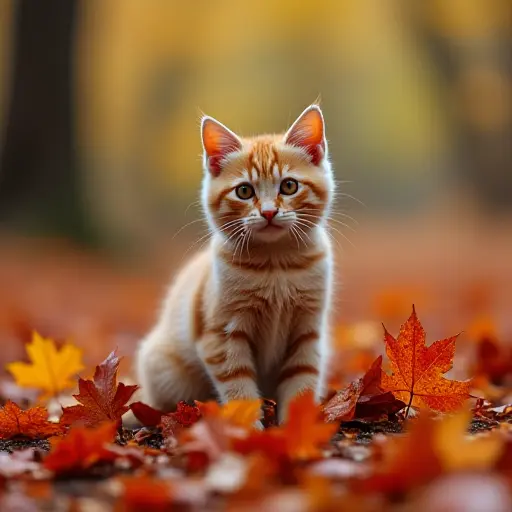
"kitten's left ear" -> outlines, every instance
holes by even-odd
[[[285,136],[285,143],[302,148],[310,155],[313,165],[319,165],[323,159],[326,151],[325,126],[323,116],[319,105],[312,105],[307,108],[304,111],[288,130]]]

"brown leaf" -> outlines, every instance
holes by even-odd
[[[61,423],[71,425],[77,423],[92,427],[107,421],[114,421],[120,425],[122,415],[129,410],[127,403],[138,388],[135,384],[127,386],[122,383],[117,383],[117,374],[120,361],[114,350],[97,368],[92,381],[79,378],[79,393],[72,396],[82,404],[64,408]]]
[[[42,407],[36,407],[26,410],[20,409],[18,405],[13,402],[8,400],[4,407],[0,408],[0,439],[7,439],[18,436],[33,438],[47,438],[51,436],[59,435],[63,433],[63,425],[48,421],[48,413],[46,409]]]
[[[506,378],[512,375],[512,347],[506,345],[500,344],[496,338],[489,336],[484,336],[478,340],[476,355],[476,362],[474,370],[475,375],[487,377],[492,384],[497,385],[504,385]]]
[[[382,384],[384,389],[391,392],[399,399],[411,405],[428,408],[443,412],[453,411],[460,407],[469,396],[471,382],[451,380],[441,376],[452,368],[457,336],[437,341],[427,348],[425,344],[425,332],[417,317],[414,307],[412,313],[406,323],[402,325],[397,340],[385,330],[386,352],[390,360],[392,372],[392,376],[382,373]]]
[[[327,421],[348,421],[355,418],[360,419],[364,419],[377,418],[384,414],[389,414],[397,412],[405,406],[403,402],[395,398],[392,393],[383,391],[381,383],[382,373],[382,356],[379,356],[373,363],[370,368],[363,377],[353,382],[343,390],[337,392],[324,407],[324,411]]]

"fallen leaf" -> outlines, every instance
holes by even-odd
[[[173,418],[181,425],[185,427],[189,427],[195,423],[200,419],[201,415],[200,408],[196,405],[192,405],[188,404],[184,401],[180,401],[177,405],[176,411],[171,413],[167,413],[167,415]]]
[[[469,409],[464,409],[456,414],[435,418],[424,415],[418,419],[409,422],[410,430],[400,439],[387,439],[382,448],[382,455],[375,460],[375,473],[367,479],[364,487],[368,489],[392,493],[408,491],[417,486],[425,484],[444,472],[465,471],[485,471],[490,469],[496,464],[504,450],[504,438],[499,432],[494,432],[477,435],[470,435],[467,430],[471,416]]]
[[[214,401],[199,404],[199,409],[204,417],[218,417],[222,418],[233,425],[246,428],[253,428],[256,423],[262,416],[262,399],[256,399],[254,400],[233,400],[221,405]]]
[[[177,410],[174,412],[165,414],[161,416],[160,421],[158,425],[161,429],[167,451],[170,451],[178,445],[177,436],[183,428],[187,428],[195,424],[201,417],[201,413],[199,407],[196,405],[192,406],[181,400],[177,405]]]
[[[363,377],[353,382],[346,388],[336,393],[324,407],[324,411],[327,421],[348,421],[355,418],[362,419],[378,418],[383,414],[387,414],[396,413],[406,405],[403,402],[395,398],[391,392],[385,392],[382,388],[381,380],[382,376],[382,356],[379,356],[373,363],[370,368]]]
[[[67,436],[57,441],[52,444],[52,450],[43,462],[45,468],[59,474],[62,473],[80,473],[86,471],[100,461],[113,461],[118,455],[108,449],[108,444],[113,442],[116,434],[117,428],[116,422],[107,422],[93,429],[85,427],[76,427],[71,429]]]
[[[27,410],[23,410],[16,404],[12,401],[8,400],[4,407],[0,408],[0,439],[9,439],[18,436],[43,439],[63,433],[63,425],[48,421],[48,413],[46,409],[42,407],[35,407]]]
[[[382,384],[384,389],[391,392],[399,399],[411,406],[424,407],[443,412],[453,411],[460,407],[469,396],[471,382],[451,380],[441,376],[452,368],[455,349],[456,336],[437,341],[427,348],[425,344],[425,332],[417,317],[414,307],[409,319],[401,327],[397,340],[385,329],[386,352],[390,360],[392,373],[390,377],[385,371],[382,376]]]
[[[135,417],[145,426],[155,427],[159,425],[162,417],[165,413],[150,406],[142,402],[138,401],[132,403],[129,407],[132,411]]]
[[[173,499],[173,488],[169,482],[150,477],[146,475],[135,477],[126,477],[119,480],[123,487],[123,494],[116,509],[125,512],[138,512],[150,510],[153,511],[166,511],[170,510]]]
[[[86,426],[96,426],[106,421],[114,421],[119,425],[122,417],[129,409],[127,403],[138,388],[136,385],[126,385],[117,382],[117,374],[120,361],[114,350],[97,368],[92,381],[79,378],[79,393],[73,396],[81,404],[64,408],[61,423],[72,425],[76,423],[80,423]]]
[[[43,393],[41,397],[42,400],[57,396],[65,389],[72,388],[76,385],[75,377],[84,367],[82,363],[82,350],[67,342],[58,350],[53,340],[43,338],[38,334],[34,332],[32,342],[25,346],[31,363],[15,362],[6,365],[7,370],[11,373],[19,386],[40,389]]]
[[[504,451],[504,437],[495,431],[474,435],[467,433],[467,428],[471,419],[471,410],[466,408],[456,414],[444,417],[442,421],[436,423],[433,444],[434,449],[445,471],[470,470],[490,470]]]
[[[361,481],[360,485],[356,482],[355,487],[362,492],[385,492],[393,494],[406,492],[415,487],[430,481],[443,472],[441,464],[433,448],[434,442],[434,435],[433,420],[424,415],[417,420],[409,422],[410,432],[400,438],[386,438],[381,446],[380,455],[375,457],[374,466],[371,476]]]
[[[479,339],[476,351],[476,361],[474,370],[474,374],[478,377],[487,377],[491,383],[499,386],[505,384],[506,377],[512,377],[512,348],[499,343],[495,337],[486,336]]]

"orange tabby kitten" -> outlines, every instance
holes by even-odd
[[[285,134],[242,138],[211,117],[204,117],[201,126],[205,170],[202,192],[202,202],[212,234],[208,248],[193,258],[177,277],[168,294],[158,323],[142,342],[137,357],[137,370],[144,402],[168,411],[180,400],[206,400],[216,396],[223,402],[233,399],[273,398],[277,401],[279,421],[285,420],[290,399],[304,390],[313,389],[319,400],[324,391],[329,350],[328,318],[331,295],[333,265],[330,242],[324,226],[334,191],[334,180],[328,159],[323,116],[317,104],[306,109]]]

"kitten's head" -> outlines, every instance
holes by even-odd
[[[204,152],[205,179],[203,185],[203,204],[211,227],[234,241],[242,237],[258,242],[273,242],[287,237],[292,241],[304,240],[310,231],[322,223],[328,212],[334,188],[332,173],[327,156],[327,147],[324,122],[321,110],[317,105],[312,105],[304,111],[285,134],[275,135],[264,135],[251,138],[242,138],[214,119],[206,116],[202,120],[201,129]]]

